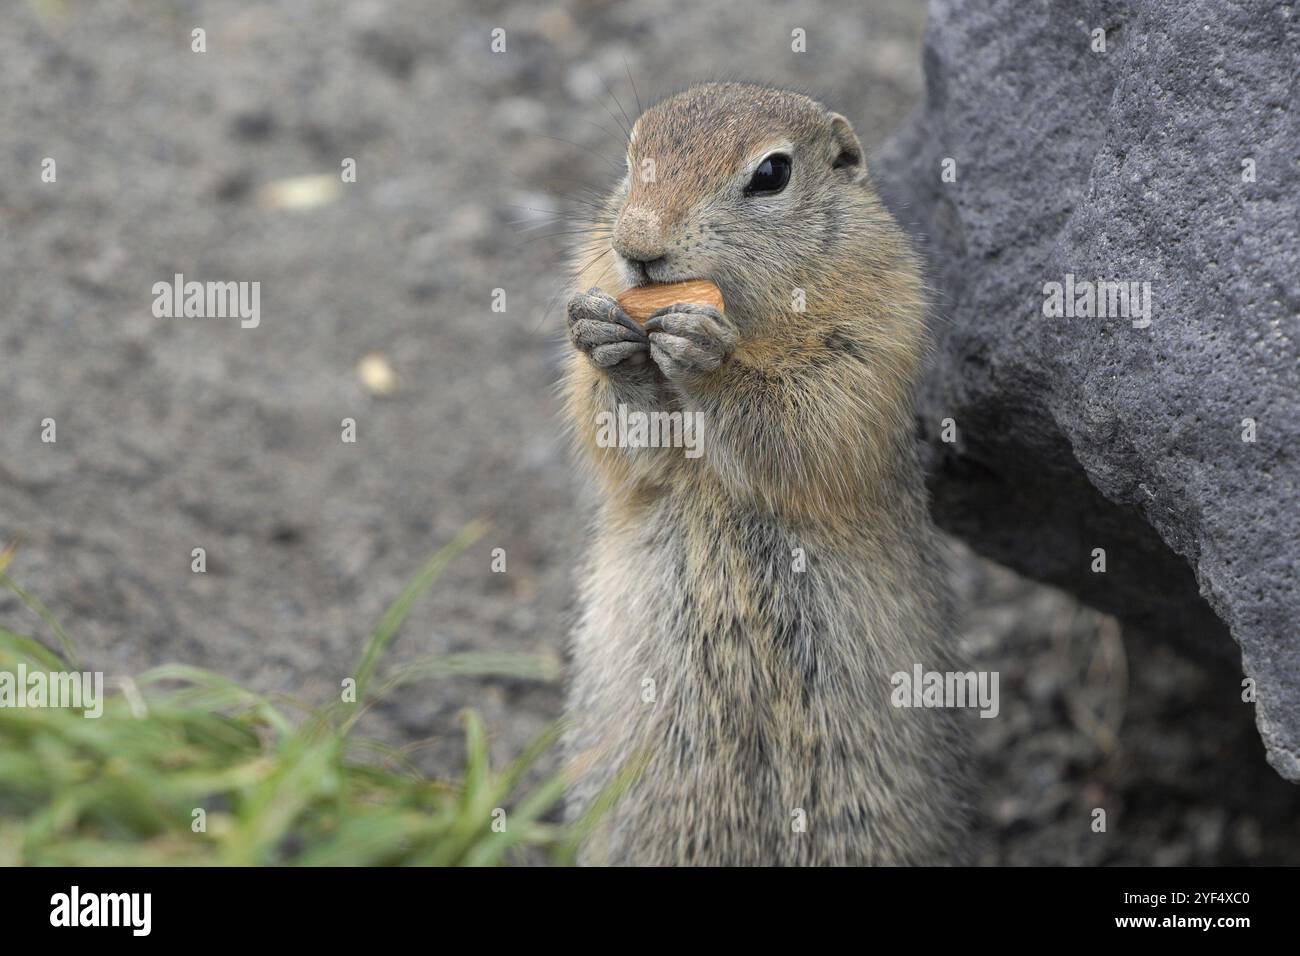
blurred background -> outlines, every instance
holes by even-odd
[[[869,151],[877,150],[922,95],[923,2],[817,3],[563,0],[554,3],[286,0],[277,3],[14,0],[0,38],[0,382],[0,543],[23,539],[8,573],[51,607],[92,665],[113,677],[170,661],[209,667],[260,689],[329,700],[351,668],[365,634],[424,558],[478,515],[494,527],[417,608],[392,654],[396,659],[467,650],[526,652],[562,660],[590,491],[571,469],[556,405],[568,217],[616,178],[625,112],[698,79],[750,79],[806,90],[851,118]],[[963,640],[979,667],[1001,672],[1001,717],[975,721],[982,781],[979,833],[986,863],[1300,863],[1300,793],[1267,768],[1248,704],[1236,704],[1241,670],[1235,652],[1191,658],[952,545]],[[483,713],[495,755],[509,757],[561,713],[558,683],[466,679],[406,691],[370,717],[377,735],[411,745],[427,773],[451,772],[463,757],[455,714],[467,705]],[[236,319],[155,318],[152,286],[179,273],[195,281],[260,281],[261,326],[243,330]],[[16,598],[0,595],[0,625],[33,633],[39,624]],[[1108,807],[1108,833],[1091,832],[1091,808]],[[490,573],[491,549],[506,549],[508,573]],[[57,421],[57,443],[39,440],[44,418]],[[340,441],[342,419],[356,419],[356,443]],[[206,550],[207,573],[191,573],[191,552]],[[806,30],[806,53],[791,52],[794,29]],[[45,157],[57,161],[55,183],[40,179]],[[191,51],[193,29],[205,30],[206,53]],[[340,180],[343,160],[355,159],[356,182]],[[490,50],[496,28],[505,31],[505,52]],[[506,312],[491,310],[496,289],[505,290]]]

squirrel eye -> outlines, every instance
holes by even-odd
[[[781,154],[773,154],[762,161],[755,171],[746,189],[747,195],[779,193],[789,181],[791,170],[791,161],[788,156]]]

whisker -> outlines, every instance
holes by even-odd
[[[628,135],[629,141],[631,137],[631,129],[634,124],[627,114],[618,98],[608,83],[602,79],[608,93],[614,100],[627,125]]]
[[[622,172],[621,167],[611,158],[607,154],[598,152],[590,147],[585,146],[565,139],[544,134],[532,134],[534,135],[568,145],[584,151],[608,164],[617,172]]]
[[[602,124],[600,124],[591,119],[586,117],[581,117],[582,120],[599,130],[607,136],[616,137],[617,135]]]
[[[630,130],[626,128],[616,115],[602,102],[601,106],[620,129],[623,130],[623,142],[630,145],[631,137]]]
[[[529,217],[507,221],[506,225],[521,226],[530,229],[545,225],[564,224],[586,225],[594,227],[599,226],[609,226],[605,221],[588,217],[584,215],[574,215],[562,213],[547,214],[540,222],[537,217]],[[546,210],[530,210],[545,214]]]
[[[555,295],[551,297],[537,325],[534,329],[534,334],[541,330],[558,300],[564,293],[570,284],[604,257],[613,251],[611,246],[602,252],[590,259],[579,269],[568,275],[561,283]],[[608,266],[601,271],[594,281],[598,283],[603,280],[608,272]]]
[[[584,230],[575,230],[528,237],[520,240],[521,244],[526,245],[540,240],[549,239],[558,239],[576,236],[581,236],[595,240],[602,240],[611,238],[611,234],[600,234],[591,232]]]
[[[613,250],[612,245],[603,251],[595,255],[579,268],[573,272],[572,277],[575,279],[579,277],[598,262],[602,258],[606,255],[610,254]]]
[[[644,113],[644,111],[634,79],[632,77],[626,56],[622,57],[629,81],[633,89],[636,101],[638,114]]]

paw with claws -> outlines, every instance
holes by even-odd
[[[679,381],[691,375],[711,372],[717,369],[731,352],[737,341],[737,328],[722,312],[711,306],[686,303],[679,303],[661,309],[654,313],[644,327],[650,338],[650,356],[669,381]]]
[[[649,340],[645,330],[632,319],[612,296],[594,288],[587,292],[574,295],[567,305],[569,338],[577,349],[587,355],[594,364],[606,370],[646,364],[649,356]]]

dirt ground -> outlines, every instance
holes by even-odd
[[[894,0],[865,3],[570,2],[166,2],[23,0],[7,11],[0,39],[0,162],[0,382],[0,540],[23,539],[10,573],[49,604],[92,663],[112,676],[175,660],[218,670],[260,688],[324,700],[350,672],[365,633],[427,555],[478,515],[495,527],[421,602],[392,654],[396,660],[463,649],[562,655],[590,490],[571,471],[553,391],[563,347],[559,301],[566,239],[545,223],[613,180],[624,110],[695,80],[744,77],[805,89],[852,117],[869,151],[878,147],[921,95],[922,3]],[[1266,767],[1248,704],[1232,704],[1240,663],[1137,635],[1063,597],[953,549],[964,639],[979,666],[1002,673],[1002,717],[977,722],[985,792],[978,798],[988,863],[1153,863],[1300,862],[1300,793]],[[560,714],[559,685],[463,679],[413,688],[374,716],[371,731],[402,742],[429,741],[420,758],[431,771],[452,770],[459,758],[458,710],[479,708],[504,759]],[[154,285],[179,273],[192,280],[260,282],[260,321],[154,317]],[[40,624],[10,596],[0,597],[0,625],[35,633]],[[508,573],[490,573],[491,549],[506,549]],[[1107,833],[1092,833],[1092,808],[1108,808]],[[193,548],[206,549],[207,573],[191,572]],[[793,29],[806,30],[807,52],[791,52]],[[42,442],[43,419],[55,420],[57,442]],[[356,442],[340,440],[345,418],[356,420]],[[191,50],[194,28],[205,29],[206,53]],[[344,160],[355,160],[356,182],[340,181]],[[55,159],[56,181],[41,181],[44,159]],[[491,52],[493,30],[504,29],[505,52]]]

